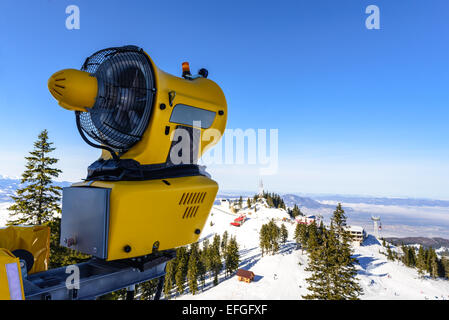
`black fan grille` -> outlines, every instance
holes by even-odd
[[[104,49],[87,58],[81,69],[94,75],[98,80],[98,92],[96,101],[93,107],[86,112],[77,113],[82,130],[88,134],[91,138],[120,154],[126,151],[133,145],[140,140],[148,124],[153,101],[153,96],[155,91],[153,74],[150,62],[143,52],[139,48],[132,46]]]

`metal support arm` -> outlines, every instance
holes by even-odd
[[[57,268],[23,277],[23,281],[25,296],[26,300],[84,300],[95,299],[96,297],[154,279],[159,278],[159,283],[155,297],[155,299],[160,298],[165,271],[165,267],[167,262],[175,257],[175,251],[166,251],[151,259],[145,261],[144,268],[139,269],[125,261],[115,261],[109,262],[94,258],[86,262],[66,267]],[[77,272],[79,272],[79,283],[75,282]]]

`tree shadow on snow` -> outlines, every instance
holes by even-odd
[[[381,245],[381,244],[377,238],[372,235],[368,235],[366,239],[363,242],[362,246],[368,246],[377,245]]]
[[[369,270],[380,266],[386,263],[386,262],[373,263],[379,260],[372,257],[357,255],[353,256],[358,260],[358,264],[362,267],[362,270],[358,270],[358,274],[370,276],[383,277],[388,275],[387,273],[379,274],[374,274],[370,272],[369,271]]]
[[[287,242],[284,244],[282,244],[280,249],[278,252],[278,254],[282,254],[282,255],[294,253],[293,252],[295,249],[296,251],[297,245],[295,242]]]

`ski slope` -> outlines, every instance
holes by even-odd
[[[243,210],[238,213],[246,212],[248,219],[242,226],[236,227],[229,225],[237,215],[231,213],[226,205],[217,205],[212,208],[211,214],[201,235],[201,241],[207,238],[211,240],[215,233],[222,235],[226,229],[230,235],[235,235],[240,247],[240,267],[254,272],[257,278],[251,283],[239,282],[235,276],[225,279],[223,272],[219,278],[220,282],[215,288],[209,279],[204,289],[195,295],[189,293],[173,298],[178,299],[232,300],[267,299],[297,300],[308,293],[306,279],[310,274],[303,269],[307,266],[307,253],[301,253],[301,249],[297,250],[293,238],[295,224],[290,221],[288,215],[284,210],[278,209],[266,208],[262,205],[258,205],[258,211]],[[441,279],[434,280],[429,278],[423,279],[419,278],[416,270],[406,267],[401,263],[388,261],[385,256],[378,251],[385,251],[373,236],[369,236],[361,247],[354,247],[354,253],[359,261],[358,270],[358,279],[364,293],[360,298],[373,300],[378,299],[428,299],[449,300],[449,281]],[[289,239],[286,244],[282,245],[280,252],[273,256],[262,256],[259,247],[259,230],[263,224],[269,222],[273,217],[280,226],[284,217],[288,221],[284,222],[289,232]]]

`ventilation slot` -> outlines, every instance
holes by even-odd
[[[187,192],[183,193],[179,201],[179,206],[183,206],[182,211],[182,219],[187,219],[196,217],[196,215],[207,194],[207,192]]]
[[[195,217],[197,212],[198,212],[199,206],[188,206],[187,208],[186,206],[184,213],[182,217],[184,219],[193,218]]]
[[[208,192],[195,192],[193,193],[183,193],[183,194],[179,202],[179,205],[184,205],[199,204],[203,203],[204,200],[207,193]]]

